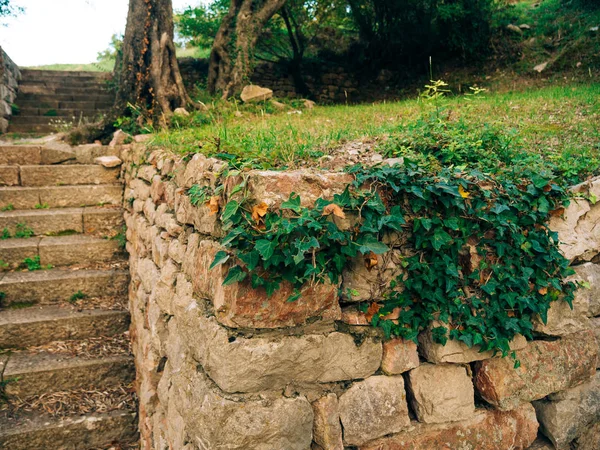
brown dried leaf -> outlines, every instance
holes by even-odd
[[[543,287],[538,290],[538,293],[541,295],[546,295],[548,293],[548,289],[547,287]]]
[[[370,323],[372,319],[378,312],[381,309],[382,305],[377,303],[373,303],[369,305],[369,306],[366,313],[366,318]]]
[[[328,216],[332,214],[337,217],[344,219],[345,219],[346,216],[341,207],[333,203],[326,206],[323,211],[323,216]]]
[[[560,217],[564,215],[565,209],[564,207],[560,207],[551,211],[550,212],[550,216],[553,217]]]
[[[216,214],[219,212],[220,208],[219,202],[219,198],[218,196],[214,196],[210,198],[210,200],[205,204],[209,207],[211,216]]]
[[[375,253],[371,252],[369,254],[365,255],[364,259],[365,263],[365,267],[370,271],[376,266],[377,266],[378,262],[377,256]]]
[[[262,218],[266,215],[268,210],[268,206],[266,203],[262,202],[253,207],[252,212],[252,217],[255,222],[260,222]]]

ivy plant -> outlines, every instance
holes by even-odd
[[[431,326],[436,342],[444,344],[448,338],[461,341],[470,347],[478,345],[482,349],[509,353],[509,342],[519,333],[532,340],[533,322],[538,315],[545,323],[551,302],[562,299],[572,305],[576,284],[563,280],[573,272],[558,248],[558,235],[547,228],[549,217],[561,214],[568,202],[567,191],[553,181],[552,174],[528,171],[505,173],[498,177],[454,167],[444,168],[435,172],[407,161],[403,165],[348,168],[356,180],[342,193],[334,196],[332,200],[318,199],[312,208],[303,206],[300,197],[294,194],[276,210],[271,210],[263,203],[251,204],[247,193],[225,204],[221,217],[226,235],[221,243],[229,250],[217,253],[212,267],[225,263],[234,255],[235,260],[224,281],[225,286],[248,279],[254,288],[263,287],[270,296],[286,281],[297,288],[287,301],[300,299],[300,288],[307,283],[338,282],[344,270],[361,254],[370,265],[378,260],[372,257],[391,250],[383,241],[386,234],[399,233],[406,237],[403,244],[410,249],[404,260],[404,273],[391,283],[390,292],[382,302],[361,305],[375,326],[382,328],[387,337],[396,336],[415,340],[420,332]]]

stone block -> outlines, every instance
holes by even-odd
[[[186,425],[185,431],[191,442],[200,443],[200,448],[213,449],[245,450],[250,449],[265,449],[306,450],[311,446],[313,423],[313,411],[310,404],[304,397],[238,401],[228,398],[212,387],[210,382],[202,372],[196,369],[196,363],[187,362],[177,372],[169,370],[167,361],[166,375],[171,382],[168,394],[169,404],[167,411],[175,411],[185,419]],[[167,412],[166,421],[170,422],[171,417]]]
[[[598,347],[592,331],[585,331],[567,336],[555,341],[531,341],[526,348],[515,353],[521,367],[516,368],[513,358],[495,358],[475,363],[475,387],[483,399],[502,410],[512,410],[522,403],[541,399],[550,394],[574,387],[587,381],[596,373]]]
[[[248,178],[247,184],[251,198],[257,203],[264,202],[271,208],[278,208],[283,202],[288,200],[291,194],[296,192],[300,197],[302,206],[309,207],[313,206],[316,200],[320,198],[331,200],[334,194],[341,194],[354,179],[350,174],[342,173],[321,172],[316,170],[301,169],[289,171],[252,171],[247,174]],[[226,192],[230,192],[241,180],[231,177],[226,184]]]
[[[16,186],[20,185],[19,172],[19,166],[0,166],[0,186]]]
[[[596,423],[590,427],[573,443],[573,447],[579,450],[598,450],[600,447],[600,423]]]
[[[351,335],[336,332],[326,335],[314,335],[241,338],[231,339],[225,329],[218,325],[214,317],[206,318],[200,305],[191,298],[191,287],[186,293],[180,292],[180,279],[177,284],[178,293],[173,302],[173,308],[179,321],[179,329],[195,360],[202,364],[207,374],[225,392],[256,392],[282,389],[292,382],[301,383],[324,383],[366,378],[376,372],[380,368],[382,351],[380,343],[368,338],[358,347]]]
[[[464,421],[441,424],[427,424],[413,423],[411,428],[398,434],[373,441],[359,447],[359,450],[444,450],[448,449],[481,450],[524,450],[529,448],[536,438],[538,427],[534,408],[529,404],[525,404],[512,411],[505,412],[484,409],[478,410],[472,418]]]
[[[435,364],[452,363],[466,364],[471,362],[485,360],[493,357],[494,355],[492,351],[481,352],[481,346],[468,347],[464,342],[449,339],[445,345],[439,344],[434,341],[431,329],[421,332],[418,338],[419,346],[419,351],[424,358],[428,361]],[[511,350],[519,350],[525,348],[527,344],[526,340],[522,335],[517,335],[510,344]],[[446,324],[436,323],[431,327],[442,326],[447,326]]]
[[[218,251],[224,249],[213,241],[202,241],[196,254],[195,272],[192,278],[195,291],[199,296],[212,301],[217,319],[224,325],[234,328],[244,327],[253,328],[276,328],[303,325],[310,319],[317,318],[332,320],[341,319],[341,311],[338,303],[337,286],[329,283],[324,284],[306,285],[301,291],[301,297],[293,302],[286,301],[294,292],[293,285],[283,282],[280,288],[270,298],[263,288],[254,289],[248,280],[224,287],[223,282],[231,265],[227,263],[212,269],[210,267]]]
[[[254,103],[264,101],[273,98],[273,92],[271,89],[265,88],[255,85],[248,85],[243,88],[241,95],[241,98],[244,103]]]
[[[381,255],[377,255],[377,265],[369,270],[365,263],[365,258],[362,256],[355,258],[351,266],[345,270],[342,276],[342,294],[345,300],[351,302],[375,301],[384,299],[386,295],[390,293],[390,283],[395,280],[404,273],[402,265],[402,254],[397,250],[393,250]],[[396,290],[401,290],[401,284]]]
[[[600,218],[600,203],[593,205],[585,199],[576,198],[572,200],[570,205],[566,209],[562,217],[551,218],[549,224],[549,228],[554,231],[558,232],[560,243],[559,247],[564,256],[571,261],[590,261],[599,253],[600,245],[600,227],[595,226]]]
[[[382,371],[387,375],[397,375],[418,367],[420,363],[416,344],[412,341],[397,338],[384,342],[383,346]]]
[[[590,321],[586,314],[589,309],[589,304],[583,301],[586,300],[578,295],[573,301],[573,308],[571,308],[567,302],[559,299],[551,304],[548,311],[546,324],[544,324],[539,316],[535,317],[533,321],[535,333],[544,336],[564,336],[582,331],[588,330],[592,327]]]
[[[440,423],[465,420],[471,418],[475,412],[473,383],[466,367],[458,365],[442,365],[424,364],[408,372],[408,388],[411,403],[419,421],[426,423]]]
[[[340,420],[340,416],[338,399],[335,394],[331,393],[312,403],[314,415],[313,438],[314,442],[324,450],[343,450],[342,431]]]
[[[534,402],[537,415],[541,430],[553,443],[557,449],[568,449],[571,442],[583,434],[589,426],[600,422],[600,372],[597,372],[591,381],[576,387],[551,395],[546,399]]]
[[[345,445],[362,445],[371,440],[390,434],[399,432],[410,425],[403,377],[373,376],[363,381],[355,383],[351,388],[339,397],[339,404],[340,416],[343,428],[343,437]]]
[[[598,353],[600,356],[600,317],[596,317],[596,318],[591,319],[592,329],[595,335],[597,344],[598,344]],[[600,357],[599,355],[597,367],[600,368]]]
[[[579,303],[583,306],[587,307],[586,316],[591,317],[600,316],[600,264],[586,263],[584,264],[572,267],[576,273],[571,279],[588,284],[587,286],[579,288],[575,294],[576,299],[575,303]]]

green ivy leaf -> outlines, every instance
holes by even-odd
[[[229,270],[227,275],[225,279],[221,285],[226,286],[233,284],[243,281],[247,277],[247,273],[243,271],[243,269],[239,266],[234,266]]]
[[[276,241],[271,241],[263,239],[256,241],[255,248],[259,253],[264,261],[268,261],[273,256],[277,243]]]
[[[301,298],[301,291],[297,290],[293,290],[295,291],[290,295],[286,301],[287,303],[291,303],[295,302]]]
[[[293,211],[297,213],[301,213],[302,209],[300,196],[297,194],[292,192],[290,195],[289,199],[281,204],[281,209],[283,210],[288,209]]]
[[[383,243],[379,241],[371,235],[367,235],[357,243],[360,245],[359,249],[360,253],[365,254],[372,252],[377,255],[383,254],[389,251],[389,247]]]
[[[237,201],[233,200],[229,202],[228,202],[223,211],[221,219],[224,222],[229,222],[233,216],[237,213],[240,207],[240,205]]]
[[[219,251],[215,256],[215,257],[212,263],[209,268],[211,270],[216,267],[223,264],[229,260],[230,256],[227,252],[223,251]]]
[[[436,229],[431,240],[432,245],[435,250],[438,251],[444,246],[448,244],[453,240],[451,236],[441,228],[436,228]]]

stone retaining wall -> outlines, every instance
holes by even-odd
[[[10,117],[12,116],[12,105],[17,96],[18,82],[21,78],[21,74],[18,67],[4,51],[0,46],[0,134],[5,133],[8,129]]]
[[[355,76],[349,73],[339,66],[328,66],[306,63],[303,69],[304,79],[312,98],[320,103],[341,102],[352,102],[359,101],[359,84]],[[294,80],[284,64],[266,63],[261,63],[254,70],[251,83],[274,90],[275,97],[281,98],[288,97],[295,98],[304,97],[296,91]],[[204,59],[180,58],[179,62],[181,73],[188,88],[192,87],[197,83],[205,83],[208,71],[208,61]]]
[[[589,283],[589,289],[578,290],[574,311],[558,301],[552,307],[547,324],[537,323],[535,342],[513,341],[521,367],[515,369],[513,360],[478,352],[452,340],[444,347],[434,343],[426,331],[417,344],[399,339],[385,342],[378,330],[366,325],[366,317],[338,294],[338,286],[326,285],[306,289],[298,302],[285,303],[288,293],[285,287],[270,298],[244,283],[222,287],[226,267],[209,270],[222,233],[219,222],[207,206],[193,207],[186,190],[195,184],[212,187],[225,163],[197,155],[187,162],[163,151],[148,153],[138,144],[123,148],[127,234],[132,279],[129,292],[132,321],[131,333],[136,361],[142,443],[144,449],[334,450],[465,449],[552,449],[552,445],[537,439],[539,430],[560,449],[576,446],[580,450],[598,450],[600,439],[600,381],[596,335],[600,332],[600,266],[596,264],[600,250],[600,207],[580,198],[551,226],[560,232],[564,253],[575,263],[576,277]],[[345,174],[302,170],[286,172],[255,171],[248,174],[249,193],[274,208],[296,191],[306,203],[341,191],[349,180]],[[342,283],[373,299],[394,265],[379,263],[373,271],[347,270]],[[600,179],[576,190],[600,196]]]

